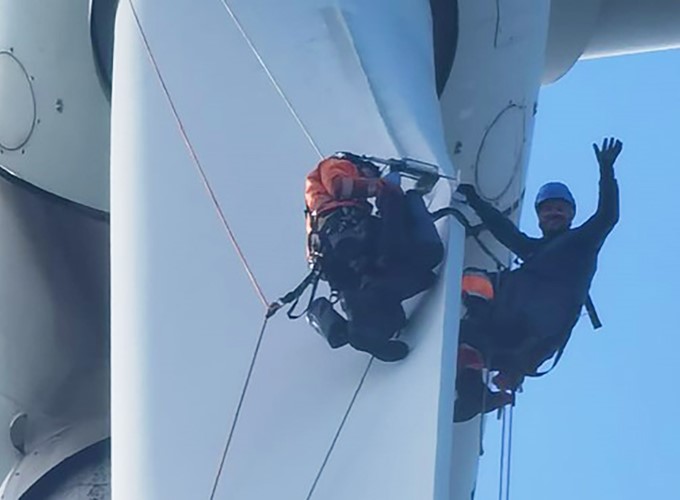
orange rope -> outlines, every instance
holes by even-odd
[[[219,218],[244,268],[247,275],[264,307],[268,308],[269,304],[237,240],[235,235],[230,226],[219,202],[210,184],[204,169],[196,152],[188,136],[160,70],[156,60],[152,52],[148,41],[132,1],[130,1],[130,6],[146,50],[146,51],[170,108],[181,136],[195,167],[208,194]]]

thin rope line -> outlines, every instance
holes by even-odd
[[[214,500],[217,489],[224,467],[226,460],[241,411],[254,368],[257,357],[260,349],[266,328],[268,318],[265,318],[261,329],[258,338],[245,381],[241,393],[225,446],[224,447],[221,459],[215,478],[210,496],[210,500]]]
[[[494,37],[494,48],[498,48],[498,43],[500,28],[501,17],[500,6],[500,0],[495,0],[496,14],[495,28]]]
[[[316,476],[308,494],[305,500],[310,500],[314,492],[322,474],[327,464],[336,444],[360,391],[375,358],[371,357],[366,367],[358,385],[349,404],[347,409],[337,430],[320,468]]]
[[[506,500],[510,500],[510,492],[511,470],[512,437],[513,429],[513,421],[514,405],[510,405],[509,412],[509,419],[508,442],[507,471],[506,474]]]
[[[232,9],[228,4],[226,0],[219,0],[225,9],[249,47],[268,77],[270,81],[304,134],[311,145],[319,157],[323,159],[323,155],[306,127],[292,105],[292,104],[277,81],[273,74],[269,69],[252,41],[248,35]]]
[[[480,423],[479,446],[479,455],[482,456],[484,455],[483,437],[484,437],[484,427],[486,416],[486,403],[488,386],[490,381],[490,371],[486,369],[483,377],[484,385],[482,395],[482,410],[480,416]],[[485,358],[484,360],[485,364],[487,361]]]
[[[170,108],[183,141],[190,155],[194,165],[198,172],[205,189],[208,193],[220,220],[261,302],[266,309],[269,304],[252,270],[249,265],[241,248],[228,222],[220,204],[209,182],[204,169],[184,127],[156,60],[151,50],[149,43],[138,16],[132,0],[129,0],[132,12],[150,61]]]
[[[504,483],[503,483],[505,467],[505,455],[506,433],[506,413],[503,408],[502,423],[501,443],[500,462],[499,484],[498,499],[503,500],[503,489]]]

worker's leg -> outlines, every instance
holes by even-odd
[[[375,226],[374,250],[377,262],[383,267],[390,268],[403,260],[403,249],[405,244],[406,230],[406,206],[404,193],[397,189],[384,189],[381,194],[375,201],[379,211],[379,224]]]
[[[481,353],[487,362],[494,351],[496,346],[491,329],[491,318],[490,314],[492,302],[486,299],[480,297],[467,295],[463,300],[466,310],[460,322],[459,331],[459,343],[464,343],[470,345]]]
[[[486,386],[482,377],[482,372],[471,369],[463,369],[457,374],[456,385],[456,397],[454,411],[454,422],[463,422],[469,420],[479,414],[491,412],[513,402],[514,397],[511,393],[503,392],[493,392]]]
[[[407,232],[404,249],[405,257],[415,268],[431,270],[441,263],[444,255],[444,247],[431,215],[424,202],[423,197],[417,192],[412,190],[405,193],[406,224],[405,228]]]
[[[441,262],[443,255],[443,244],[420,195],[413,190],[405,194],[395,190],[389,190],[382,194],[378,201],[381,217],[376,229],[375,259],[378,264],[378,273],[372,278],[378,287],[394,291],[401,301],[425,291],[436,283],[436,276],[431,270]]]
[[[330,301],[324,297],[318,297],[311,303],[306,315],[308,323],[322,336],[327,340],[331,348],[338,348],[348,344],[348,325],[347,320],[340,315],[333,307]]]
[[[403,342],[396,340],[390,340],[400,328],[404,326],[406,320],[404,312],[398,299],[388,291],[375,288],[346,291],[341,294],[343,307],[348,316],[348,336],[349,342],[355,349],[368,352],[385,361],[394,361],[404,358],[408,353],[408,346]]]

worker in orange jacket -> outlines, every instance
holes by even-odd
[[[368,352],[385,361],[396,361],[404,358],[409,352],[407,343],[391,338],[407,321],[400,302],[429,288],[435,281],[433,270],[443,258],[443,246],[432,219],[422,199],[422,194],[433,185],[432,178],[421,184],[421,188],[404,193],[395,178],[381,178],[379,168],[371,162],[350,153],[341,153],[325,159],[306,177],[305,198],[307,208],[308,256],[320,263],[322,274],[339,297],[348,319],[341,317],[326,298],[316,298],[309,308],[308,320],[328,341],[331,347],[337,348],[348,343],[358,350]],[[376,215],[372,214],[374,207],[370,198],[375,198]]]

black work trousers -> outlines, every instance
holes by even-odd
[[[387,190],[376,200],[379,216],[370,218],[366,262],[364,269],[348,271],[352,267],[344,263],[339,268],[342,272],[328,272],[329,283],[339,294],[342,307],[347,316],[347,339],[351,345],[363,350],[367,347],[387,342],[406,322],[402,301],[426,290],[434,284],[436,276],[433,270],[443,259],[444,248],[431,216],[419,194],[414,191],[404,193],[396,190]],[[338,315],[325,315],[332,318],[334,335],[317,328],[330,341],[331,336],[336,340],[331,344],[337,346]],[[357,279],[348,279],[347,272],[358,274]],[[345,286],[354,282],[356,286]]]

